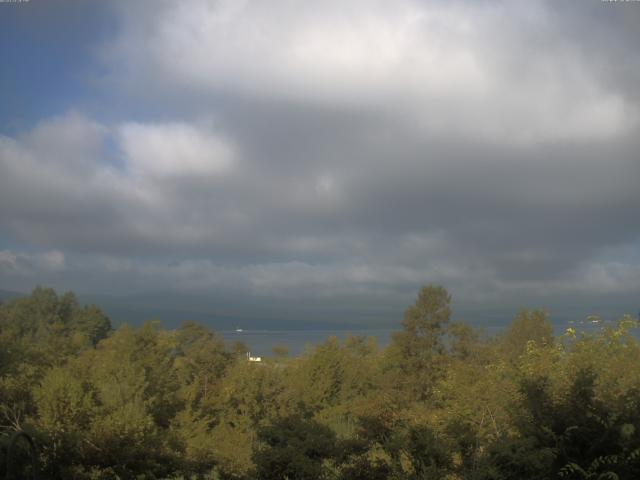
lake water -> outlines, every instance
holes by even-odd
[[[397,328],[379,329],[323,330],[244,330],[240,332],[233,330],[218,331],[229,344],[238,341],[243,342],[248,348],[253,356],[271,356],[273,346],[282,345],[288,347],[290,356],[296,356],[303,352],[306,346],[321,344],[333,335],[342,341],[349,336],[375,337],[380,348],[389,344],[393,332],[401,329]],[[553,325],[555,335],[561,335],[570,327],[576,328],[578,331],[593,332],[611,323],[592,324],[588,323],[559,323]],[[483,326],[484,331],[487,335],[492,336],[506,329],[506,326]]]

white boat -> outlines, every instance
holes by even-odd
[[[236,331],[238,333],[242,333],[243,331],[244,330],[240,328],[236,328],[235,332]]]

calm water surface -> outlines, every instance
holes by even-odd
[[[322,330],[244,330],[240,332],[233,330],[224,330],[219,332],[227,342],[232,343],[238,341],[243,342],[248,348],[253,356],[271,356],[273,347],[277,345],[285,345],[289,350],[289,356],[297,356],[304,351],[305,347],[322,343],[332,336],[336,337],[341,341],[350,336],[375,337],[378,347],[383,347],[389,344],[393,332],[400,330],[400,325],[396,328],[380,329]],[[603,327],[603,324],[577,323],[559,323],[553,325],[555,334],[560,336],[570,327],[576,328],[578,331],[593,332]],[[506,326],[483,326],[485,334],[492,336],[506,329]]]

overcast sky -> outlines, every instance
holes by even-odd
[[[0,289],[26,291],[39,284],[86,293],[124,294],[156,292],[224,295],[228,299],[281,305],[306,299],[329,317],[341,317],[340,304],[364,315],[373,307],[399,314],[424,283],[445,284],[464,315],[505,307],[549,307],[552,313],[638,312],[640,295],[640,2],[431,1],[149,0],[111,2],[32,0],[25,3],[0,3]]]

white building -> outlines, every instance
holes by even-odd
[[[249,362],[260,362],[262,361],[261,357],[255,357],[251,356],[250,352],[247,352],[246,354]]]

